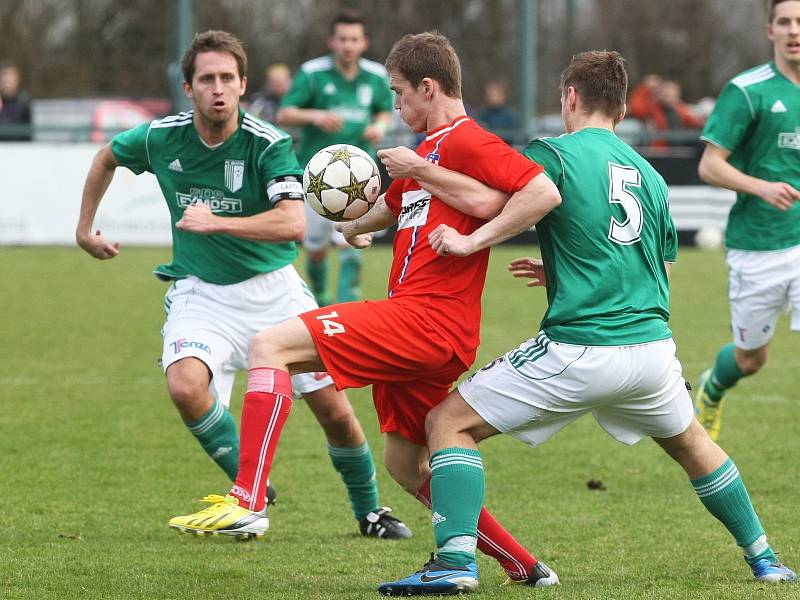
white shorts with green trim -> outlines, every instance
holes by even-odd
[[[162,366],[164,370],[177,361],[189,357],[197,358],[206,364],[213,377],[209,389],[213,396],[227,407],[230,403],[231,391],[237,371],[248,368],[248,346],[251,337],[260,331],[310,310],[318,308],[313,296],[294,268],[290,265],[275,271],[259,275],[239,283],[230,285],[214,285],[192,276],[173,282],[165,296],[167,319],[162,330],[163,339]],[[327,373],[309,373],[292,376],[293,389],[302,394],[312,392],[333,384]]]
[[[646,437],[666,438],[675,436],[686,430],[693,418],[693,408],[672,339],[632,346],[582,346],[552,342],[542,333],[484,367],[458,386],[458,390],[469,405],[488,423],[497,429],[533,446],[543,443],[560,430],[583,415],[591,412],[601,427],[619,442],[631,445]]]
[[[731,309],[731,321],[735,346],[743,350],[751,350],[762,347],[770,341],[773,336],[778,318],[783,312],[791,312],[791,330],[800,332],[800,245],[789,249],[777,251],[762,251],[728,250],[726,258],[729,269],[729,279],[728,292]]]

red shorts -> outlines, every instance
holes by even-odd
[[[387,300],[356,302],[328,306],[299,315],[312,335],[318,352],[337,389],[360,387],[373,383],[373,397],[382,432],[395,431],[408,440],[420,445],[426,445],[424,424],[427,413],[445,398],[454,382],[467,368],[444,338],[430,325],[424,301],[417,299],[391,299]]]

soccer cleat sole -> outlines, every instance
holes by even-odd
[[[381,596],[406,596],[437,595],[441,596],[448,595],[463,595],[469,593],[478,589],[478,580],[473,578],[464,578],[464,581],[452,581],[453,585],[445,589],[431,587],[427,588],[417,585],[406,585],[386,586],[378,589]]]
[[[195,528],[187,526],[175,524],[169,524],[169,527],[175,529],[181,533],[192,534],[198,536],[212,536],[219,535],[237,538],[241,540],[257,539],[264,536],[269,527],[269,520],[265,517],[234,530],[211,530]]]

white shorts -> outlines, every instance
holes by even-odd
[[[341,233],[335,229],[334,222],[318,214],[310,207],[308,203],[304,203],[306,215],[306,235],[302,245],[306,250],[313,251],[318,251],[328,247],[329,245],[334,244],[340,247],[347,247],[347,243]]]
[[[207,365],[213,376],[209,389],[213,396],[225,406],[229,406],[231,392],[237,370],[248,369],[248,345],[252,336],[262,330],[310,310],[318,308],[309,290],[292,265],[290,265],[276,271],[259,275],[239,283],[230,285],[215,285],[191,276],[174,282],[166,293],[165,300],[167,319],[162,330],[163,340],[162,364],[164,371],[173,363],[187,357],[196,357]],[[304,394],[318,390],[334,383],[326,373],[309,373],[292,376],[294,391]]]
[[[552,342],[542,333],[484,367],[458,386],[458,390],[469,405],[488,423],[497,429],[533,446],[541,444],[564,427],[590,411],[601,427],[619,442],[632,445],[644,437],[670,438],[684,432],[694,417],[693,408],[672,339],[633,346],[582,346]]]
[[[728,291],[731,308],[731,320],[735,345],[742,350],[752,350],[766,345],[773,336],[777,320],[781,313],[791,311],[791,330],[800,332],[800,245],[789,249],[777,251],[761,251],[729,250],[726,257],[729,268],[729,280]]]

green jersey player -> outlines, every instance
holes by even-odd
[[[442,593],[477,587],[475,560],[476,517],[484,495],[483,465],[477,442],[503,432],[535,447],[581,416],[591,412],[602,428],[619,441],[630,445],[649,435],[684,468],[704,506],[733,534],[756,578],[761,581],[796,581],[795,574],[776,560],[733,461],[711,440],[694,415],[668,326],[669,266],[676,256],[676,234],[669,211],[667,185],[652,167],[614,134],[614,127],[624,117],[627,77],[621,55],[606,51],[577,54],[561,76],[562,114],[568,135],[532,142],[524,153],[542,166],[561,192],[562,203],[540,219],[520,217],[519,207],[486,189],[476,195],[451,193],[463,211],[480,212],[495,202],[498,215],[468,237],[443,224],[431,234],[432,245],[441,255],[467,256],[510,237],[532,220],[537,221],[543,260],[521,259],[511,263],[512,272],[547,287],[548,307],[540,333],[473,374],[429,414],[427,426],[432,474],[431,486],[437,558],[408,578],[380,585],[383,594]],[[417,164],[417,169],[431,171],[439,167]],[[425,189],[435,188],[427,179]]]
[[[228,408],[235,371],[246,368],[249,339],[259,330],[316,307],[313,298],[291,264],[296,256],[295,242],[302,239],[305,224],[300,169],[287,134],[241,110],[238,103],[246,88],[246,56],[238,39],[226,32],[210,31],[196,36],[182,60],[184,90],[194,106],[192,111],[160,119],[120,134],[98,152],[87,176],[76,235],[79,246],[98,259],[117,257],[120,244],[109,242],[99,231],[91,232],[96,211],[117,167],[124,166],[138,174],[147,171],[155,174],[170,212],[173,237],[173,260],[156,268],[157,277],[173,282],[165,297],[167,317],[163,330],[162,362],[170,395],[184,422],[203,448],[233,481],[238,471],[239,438]],[[380,507],[372,458],[362,430],[345,395],[335,389],[329,376],[323,373],[298,376],[294,383],[325,430],[331,458],[347,487],[354,513],[364,534],[379,537],[409,537],[409,530]]]
[[[362,57],[368,46],[363,16],[349,9],[339,14],[332,20],[328,45],[332,54],[311,60],[303,64],[293,80],[290,90],[282,100],[277,120],[280,125],[303,127],[298,154],[302,166],[319,150],[333,144],[350,144],[361,148],[375,157],[375,145],[381,141],[390,121],[393,101],[386,71],[382,65]],[[326,305],[332,301],[327,291],[327,250],[332,241],[340,250],[340,269],[336,301],[343,302],[360,299],[360,251],[350,247],[333,227],[333,223],[307,207],[307,232],[303,243],[307,256],[306,266],[312,289],[319,304]]]
[[[800,331],[800,202],[800,95],[800,0],[771,0],[769,7],[768,37],[773,44],[774,60],[735,76],[723,89],[703,132],[706,147],[699,166],[700,178],[711,184],[737,191],[737,200],[729,213],[726,240],[733,342],[721,348],[712,367],[701,374],[694,405],[700,420],[716,441],[720,431],[723,394],[742,378],[758,372],[766,362],[769,343],[774,333],[777,319],[787,306],[792,307],[791,330]]]

